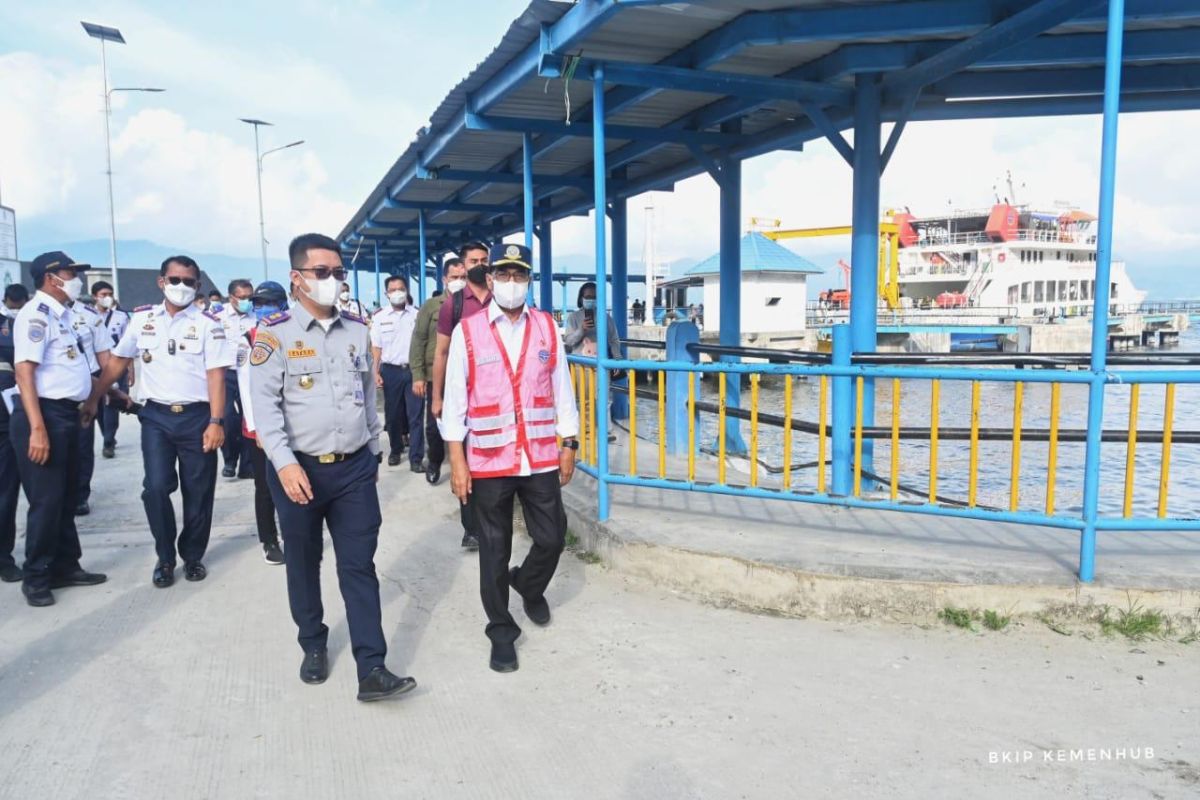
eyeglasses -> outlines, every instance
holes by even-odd
[[[317,280],[325,280],[332,276],[340,281],[345,279],[347,275],[347,270],[343,268],[333,268],[322,266],[317,267],[297,268],[296,271],[305,272],[311,272]]]
[[[182,284],[187,287],[194,288],[198,285],[198,280],[194,278],[177,276],[171,276],[166,278],[167,282],[172,285],[177,285]]]
[[[510,271],[504,270],[497,270],[492,273],[493,280],[500,283],[517,282],[515,283],[525,284],[529,283],[531,279],[530,272],[522,270],[514,270]]]

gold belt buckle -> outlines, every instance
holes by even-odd
[[[184,406],[180,404],[173,404],[169,407],[171,412],[177,414],[184,412]]]
[[[331,453],[319,455],[318,458],[318,462],[321,464],[329,464],[337,462],[337,454]]]

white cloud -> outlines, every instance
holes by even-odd
[[[141,238],[188,249],[250,256],[258,252],[258,216],[254,152],[247,142],[193,127],[178,113],[153,106],[154,95],[145,95],[113,113],[112,150],[119,237],[128,239]],[[73,238],[100,238],[108,233],[99,69],[75,68],[28,54],[0,55],[0,108],[16,109],[0,123],[0,167],[6,203],[17,208],[20,220],[53,219]],[[332,230],[353,212],[352,204],[333,199],[327,190],[328,176],[318,156],[310,150],[294,149],[271,155],[265,162],[263,192],[272,256],[279,257],[291,236],[306,230]]]

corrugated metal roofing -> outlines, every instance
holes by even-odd
[[[823,270],[815,264],[756,231],[750,231],[740,241],[741,273],[786,273],[823,274]],[[685,272],[685,276],[702,276],[720,273],[720,253],[716,253]]]
[[[468,239],[500,235],[520,229],[522,149],[520,133],[463,129],[468,102],[500,80],[512,79],[512,87],[482,111],[489,116],[565,122],[569,103],[572,136],[562,140],[545,134],[534,136],[536,176],[575,176],[580,186],[538,187],[538,218],[550,220],[589,209],[592,162],[590,111],[592,86],[588,80],[548,80],[536,74],[536,51],[543,29],[551,30],[566,17],[616,8],[568,50],[588,58],[644,64],[666,63],[714,72],[799,77],[848,89],[860,67],[850,62],[853,55],[901,51],[909,63],[918,62],[1031,4],[1030,0],[860,0],[691,0],[687,2],[608,5],[607,0],[581,0],[577,3],[534,0],[505,32],[495,50],[446,96],[430,118],[430,126],[407,147],[341,232],[342,242],[354,247],[356,230],[380,234],[383,253],[413,260],[416,210],[382,208],[386,196],[402,202],[452,202],[509,206],[497,223],[497,211],[430,211],[426,217],[438,225],[427,234],[431,250]],[[637,91],[638,102],[609,108],[609,123],[657,129],[681,128],[716,130],[714,122],[740,118],[750,143],[736,151],[743,158],[776,149],[786,136],[793,147],[818,136],[800,104],[790,101],[741,101],[696,91]],[[1200,67],[1200,4],[1183,0],[1127,0],[1126,32],[1177,32],[1194,44],[1173,44],[1165,58],[1155,60],[1127,34],[1127,62],[1126,75],[1150,76],[1148,64],[1160,70]],[[704,169],[683,144],[631,142],[609,137],[609,168],[624,168],[626,185],[613,184],[610,192],[623,195],[669,186]],[[913,119],[952,118],[966,107],[947,91],[969,91],[973,76],[1013,76],[1013,66],[1000,60],[978,63],[924,89]],[[729,32],[765,12],[836,14],[849,10],[844,24],[819,36],[789,35],[786,40],[767,29],[745,44]],[[1064,74],[1072,65],[1057,64],[1058,44],[1079,41],[1049,37],[1105,31],[1102,2],[1086,13],[1041,34],[1053,63],[1036,69]],[[1161,91],[1145,107],[1200,107],[1199,74],[1191,71],[1171,95]],[[508,182],[480,183],[435,176],[413,177],[416,168],[509,173]],[[904,31],[872,29],[881,13],[912,11],[917,22]],[[1021,93],[1055,99],[1053,85],[1039,79]],[[716,44],[722,47],[720,57],[696,63],[696,50]],[[848,110],[832,107],[825,109],[838,128],[847,126]],[[1092,107],[1075,103],[1068,113],[1084,113]],[[997,106],[993,115],[1014,115],[1014,109]],[[444,144],[431,164],[428,160],[435,143]],[[884,120],[894,119],[897,109],[884,108]],[[1097,78],[1090,97],[1100,93],[1103,83]],[[629,91],[622,87],[609,87],[608,96]],[[1092,59],[1088,82],[1100,71]],[[963,9],[983,9],[973,16]]]

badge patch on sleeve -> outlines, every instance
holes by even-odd
[[[540,350],[538,353],[538,358],[541,363],[545,364],[549,362],[551,355],[548,350]]]
[[[261,335],[256,340],[255,345],[250,353],[249,359],[251,366],[259,366],[266,363],[275,350]]]
[[[30,341],[36,343],[40,343],[45,339],[47,324],[44,320],[39,320],[35,319],[30,321],[27,335]]]

